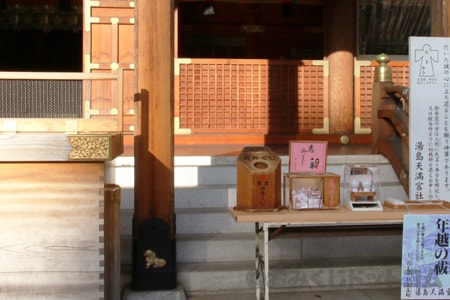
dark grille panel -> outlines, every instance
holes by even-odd
[[[0,80],[0,118],[83,118],[82,80],[6,80]]]

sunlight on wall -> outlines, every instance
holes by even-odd
[[[134,157],[117,157],[111,164],[113,169],[109,172],[114,174],[113,178],[114,182],[113,183],[117,184],[122,188],[134,188]]]
[[[198,167],[177,167],[175,172],[174,181],[175,187],[191,187],[198,186]]]
[[[212,165],[211,158],[210,156],[196,156],[192,157],[184,156],[178,156],[174,158],[175,169],[174,172],[174,183],[175,187],[189,187],[198,186],[198,166],[208,166]],[[122,188],[134,188],[134,157],[118,157],[113,161],[107,163],[107,168],[105,173],[106,181],[109,183],[113,183],[117,184]]]

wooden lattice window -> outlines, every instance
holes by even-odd
[[[258,60],[227,60],[200,59],[186,61],[180,60],[177,81],[177,101],[179,108],[180,127],[200,132],[204,131],[227,132],[287,132],[291,133],[310,132],[315,128],[323,128],[324,108],[324,74],[322,65],[314,65],[310,62],[293,62]]]

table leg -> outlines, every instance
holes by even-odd
[[[260,247],[259,234],[260,230],[258,221],[255,224],[255,277],[256,295],[256,299],[259,300],[260,298],[260,261],[261,257],[260,252]]]
[[[263,223],[264,241],[264,289],[265,295],[264,300],[269,300],[269,228],[268,223]]]

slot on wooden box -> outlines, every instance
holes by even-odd
[[[245,147],[238,158],[237,165],[237,209],[241,209],[253,211],[262,210],[277,210],[282,208],[281,201],[281,160],[277,154],[267,147]]]

